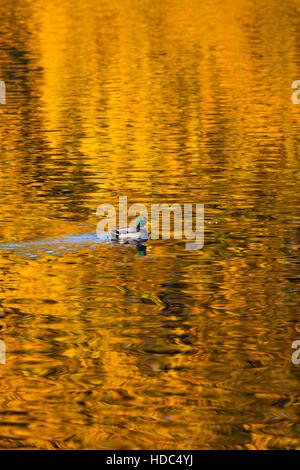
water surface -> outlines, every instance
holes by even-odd
[[[299,315],[300,293],[300,184],[299,133],[300,107],[291,103],[291,83],[300,77],[300,2],[272,0],[253,1],[139,0],[109,1],[87,0],[9,0],[1,4],[0,79],[7,83],[6,105],[0,105],[0,242],[7,245],[92,233],[97,225],[96,208],[103,203],[117,204],[120,195],[127,195],[129,203],[205,203],[205,245],[201,251],[187,251],[182,240],[149,240],[146,256],[140,256],[134,247],[105,244],[72,246],[58,253],[49,249],[29,257],[15,250],[0,250],[1,339],[6,343],[6,364],[0,364],[0,448],[41,449],[256,449],[300,448],[299,399],[300,366],[291,364],[291,342],[300,338]]]

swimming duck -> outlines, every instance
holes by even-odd
[[[128,242],[132,241],[134,242],[141,243],[149,239],[149,235],[147,231],[144,227],[147,223],[147,217],[139,216],[136,221],[136,227],[126,227],[114,230],[112,230],[110,234],[112,240],[123,242]]]

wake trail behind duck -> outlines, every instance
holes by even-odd
[[[69,251],[77,252],[80,247],[84,246],[91,247],[91,248],[97,245],[107,243],[111,241],[110,235],[105,235],[98,236],[93,233],[83,233],[85,234],[73,235],[60,238],[24,242],[10,243],[4,243],[0,244],[0,250],[8,251],[12,251],[31,258],[36,258],[40,256],[39,253],[44,253],[58,256],[63,254],[64,252]]]

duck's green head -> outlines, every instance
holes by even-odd
[[[142,228],[147,224],[147,218],[142,216],[139,216],[136,221],[136,224],[137,230],[141,230],[139,229]]]

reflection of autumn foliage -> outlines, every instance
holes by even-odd
[[[0,369],[1,388],[0,411],[5,418],[0,437],[0,448],[146,448],[150,449],[245,448],[253,449],[299,447],[299,438],[292,424],[298,422],[297,398],[299,378],[290,363],[290,344],[299,329],[295,319],[299,302],[297,254],[300,236],[290,220],[298,220],[299,192],[298,135],[299,109],[291,104],[291,82],[298,77],[299,22],[295,0],[287,5],[276,0],[215,2],[190,0],[101,2],[94,0],[17,2],[12,16],[6,15],[7,2],[0,7],[4,47],[0,52],[1,77],[7,84],[7,107],[0,106],[1,157],[0,162],[1,240],[10,241],[45,238],[94,230],[96,223],[95,210],[103,201],[117,205],[119,195],[128,195],[128,203],[204,203],[206,208],[205,247],[199,252],[187,252],[182,242],[149,242],[147,257],[138,257],[134,249],[103,245],[94,249],[84,248],[58,256],[43,254],[38,260],[0,251],[0,295],[2,308],[7,361]]]

